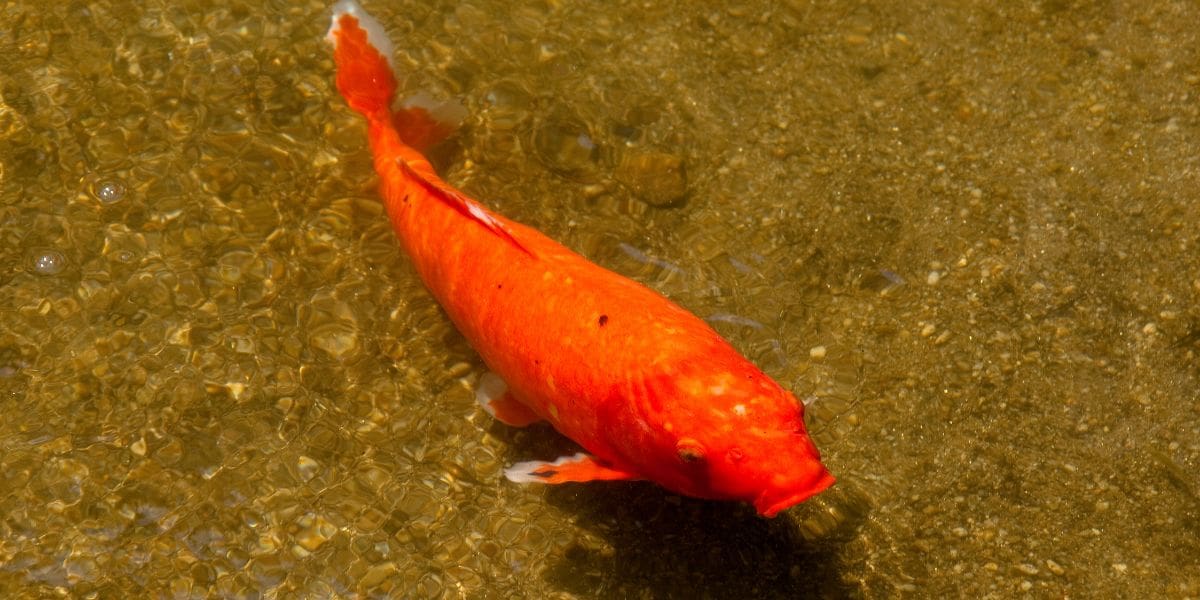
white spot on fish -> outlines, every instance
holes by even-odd
[[[734,413],[739,416],[743,417],[747,414],[746,408],[744,404],[738,404],[733,407]]]

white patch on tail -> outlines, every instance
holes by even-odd
[[[468,116],[468,111],[462,103],[455,100],[448,100],[440,101],[421,89],[411,96],[404,99],[400,106],[404,108],[420,108],[426,111],[436,122],[448,125],[453,128],[458,128]]]
[[[331,25],[326,37],[327,42],[336,45],[336,34],[340,27],[340,18],[344,15],[349,15],[355,18],[360,26],[367,34],[368,42],[382,54],[393,68],[393,46],[383,26],[360,6],[355,0],[341,0],[333,6]]]

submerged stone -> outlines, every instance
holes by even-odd
[[[66,263],[66,257],[62,252],[52,249],[41,249],[34,252],[32,260],[32,268],[36,273],[49,276],[59,274],[65,269]]]
[[[123,182],[118,179],[105,179],[96,183],[93,188],[93,194],[99,201],[105,204],[111,204],[119,201],[125,197],[127,191],[127,187]]]
[[[626,154],[616,169],[615,176],[618,181],[630,188],[639,199],[650,205],[660,207],[671,205],[683,200],[687,191],[686,175],[683,159],[677,155],[663,152],[650,151]]]
[[[573,117],[551,117],[539,125],[533,133],[533,147],[536,157],[550,169],[563,174],[572,175],[578,174],[593,166],[597,156],[597,146],[591,137],[587,127],[583,122]]]

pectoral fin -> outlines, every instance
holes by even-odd
[[[507,385],[498,375],[490,371],[481,376],[476,389],[476,398],[480,405],[490,414],[498,420],[510,426],[525,427],[542,419],[528,407],[513,397],[509,391]]]
[[[555,484],[571,482],[583,482],[605,480],[635,480],[641,478],[632,473],[604,464],[594,457],[584,453],[578,453],[572,456],[564,456],[552,462],[542,461],[530,461],[517,463],[505,470],[505,475],[509,480],[519,483],[536,483]]]

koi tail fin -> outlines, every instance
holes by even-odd
[[[408,99],[399,107],[393,111],[391,107],[398,84],[393,73],[393,46],[383,26],[354,0],[341,0],[333,6],[331,26],[326,38],[334,47],[334,55],[337,71],[336,86],[350,107],[370,119],[387,120],[388,116],[405,143],[419,152],[423,152],[442,141],[452,134],[466,117],[466,109],[455,101],[438,102],[426,93],[419,93]]]
[[[354,0],[342,0],[334,5],[331,26],[326,38],[334,47],[334,56],[337,68],[336,83],[338,89],[351,108],[370,119],[385,118],[390,115],[390,107],[397,85],[391,68],[392,44],[381,24],[370,15]]]
[[[449,135],[465,115],[465,109],[455,103],[436,104],[428,95],[417,94],[393,112],[391,106],[398,85],[392,70],[392,45],[382,25],[370,15],[354,0],[341,0],[334,5],[331,26],[325,38],[333,45],[337,72],[335,84],[349,106],[366,117],[373,127],[391,122],[404,144],[416,153],[401,152],[397,159],[397,165],[413,181],[480,224],[531,254],[502,223],[479,205],[439,179],[421,152]]]

